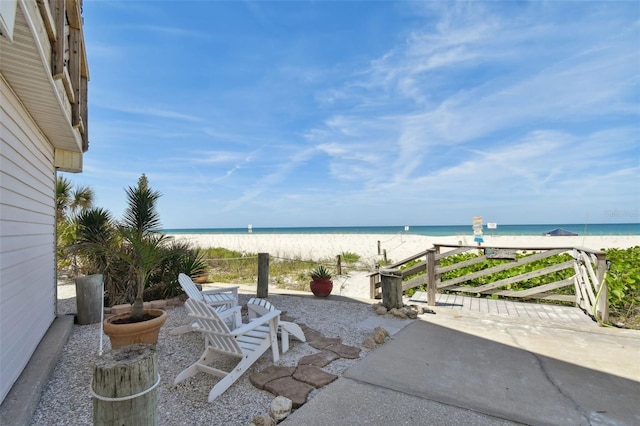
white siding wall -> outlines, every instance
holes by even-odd
[[[55,171],[53,163],[54,151],[0,74],[0,168],[0,402],[3,400],[29,360],[36,347],[54,319],[56,298],[55,249]]]

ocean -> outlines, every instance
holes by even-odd
[[[252,227],[251,232],[257,234],[334,234],[338,233],[347,234],[396,234],[400,233],[407,234],[433,236],[444,236],[473,234],[472,225],[422,226],[402,225],[404,226],[362,226],[340,227],[302,227],[260,228]],[[578,224],[546,224],[524,225],[499,225],[494,229],[488,229],[486,222],[483,227],[483,235],[542,235],[556,228],[561,228],[583,236],[620,235],[640,235],[640,223]],[[163,233],[174,234],[245,234],[249,232],[248,226],[244,228],[209,228],[177,229],[164,229]]]

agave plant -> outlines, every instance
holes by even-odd
[[[181,272],[191,277],[195,277],[207,274],[209,266],[204,256],[203,250],[199,248],[193,248],[187,241],[173,241],[165,247],[166,254],[161,264],[151,276],[150,281],[157,285],[151,291],[161,297],[173,297],[184,293],[177,279],[179,273]]]
[[[324,265],[321,265],[311,271],[310,275],[313,280],[330,279],[332,277],[329,271]]]

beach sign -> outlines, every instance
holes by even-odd
[[[474,241],[478,243],[479,244],[483,242],[483,220],[482,216],[475,216],[474,218],[473,216],[472,226],[474,237]]]

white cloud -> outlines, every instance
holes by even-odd
[[[357,223],[375,215],[375,221],[404,221],[407,214],[419,222],[455,223],[485,209],[520,222],[540,217],[587,211],[605,200],[638,200],[638,158],[640,150],[638,11],[625,3],[563,2],[402,2],[389,9],[386,3],[371,5],[401,14],[372,18],[386,21],[384,43],[351,44],[351,39],[333,47],[324,45],[336,22],[319,22],[301,32],[270,4],[225,4],[223,9],[258,24],[252,29],[245,25],[239,37],[252,43],[227,49],[216,42],[222,34],[206,27],[154,18],[167,15],[162,3],[142,3],[146,20],[128,25],[153,34],[154,46],[141,39],[135,45],[114,41],[115,50],[103,40],[99,45],[92,111],[92,149],[87,156],[86,171],[134,182],[144,168],[171,193],[172,205],[190,205],[192,194],[204,193],[203,212],[190,210],[181,214],[203,222],[214,214],[230,223],[258,213],[286,222],[286,215],[323,220],[308,205],[311,199],[334,206],[335,217]],[[107,56],[115,54],[135,65],[144,49],[194,61],[160,66],[154,55],[130,73]],[[341,8],[342,4],[297,4],[289,16],[311,17],[318,8]],[[192,39],[193,52],[173,51],[175,39]],[[353,32],[369,31],[380,38],[379,30],[353,23]],[[217,2],[193,4],[199,10],[219,7]],[[223,37],[233,37],[232,24]]]

